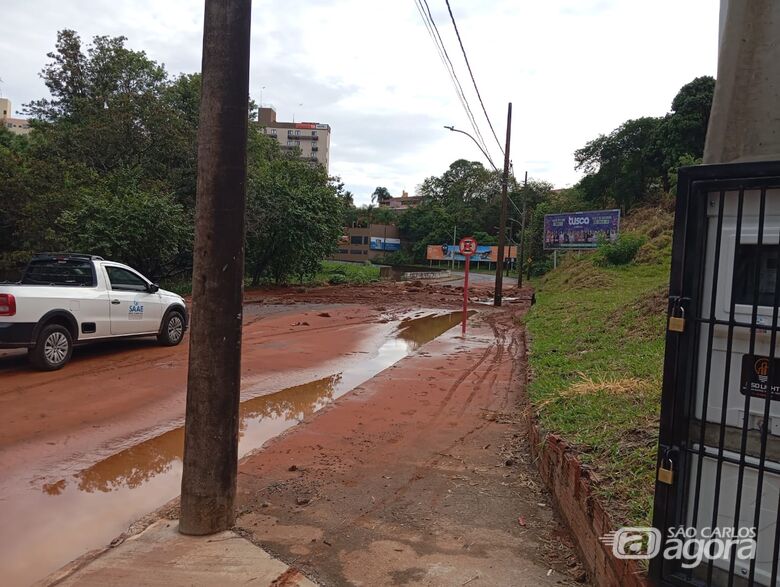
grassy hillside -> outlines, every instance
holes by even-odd
[[[557,269],[534,283],[537,302],[526,319],[531,341],[529,358],[532,374],[529,393],[544,430],[558,433],[579,450],[582,461],[593,467],[597,481],[596,489],[617,523],[649,524],[651,514],[664,346],[665,316],[671,245],[672,214],[664,209],[643,209],[626,218],[621,227],[621,232],[632,232],[646,238],[634,262],[621,267],[596,267],[593,253],[568,253]]]

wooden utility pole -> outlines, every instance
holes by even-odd
[[[502,291],[504,252],[506,233],[508,195],[507,191],[508,187],[508,181],[510,153],[512,104],[511,101],[508,105],[506,136],[506,141],[504,153],[504,166],[502,180],[501,206],[499,226],[497,260],[494,299],[494,306],[501,306],[502,300]]]
[[[199,118],[197,191],[193,264],[193,292],[181,502],[180,533],[192,535],[205,535],[225,530],[233,525],[237,470],[244,251],[244,224],[246,188],[251,0],[205,0],[201,98]]]
[[[524,250],[525,234],[526,209],[528,193],[527,195],[528,172],[526,170],[524,181],[521,226],[521,234],[517,259],[518,273],[518,288],[523,287]]]

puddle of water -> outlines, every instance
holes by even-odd
[[[28,584],[45,576],[88,550],[102,546],[126,529],[130,523],[162,505],[179,494],[184,440],[183,427],[179,427],[119,452],[69,477],[45,483],[31,482],[28,487],[0,499],[0,518],[3,522],[0,532],[0,565],[7,585]],[[240,431],[239,454],[243,456],[372,377],[459,323],[461,312],[443,314],[430,314],[401,321],[393,337],[386,340],[372,356],[351,364],[343,372],[242,402],[240,406]]]
[[[418,348],[447,330],[460,323],[462,319],[462,312],[454,312],[445,314],[425,316],[402,321],[399,326],[397,337],[408,345],[412,351]],[[468,316],[475,314],[476,310],[469,310]]]

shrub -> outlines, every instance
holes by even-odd
[[[631,233],[620,234],[614,242],[609,242],[605,240],[600,240],[597,252],[594,258],[594,264],[599,266],[618,265],[625,265],[632,262],[636,256],[638,251],[645,241],[645,238],[639,235]]]
[[[347,283],[348,279],[343,273],[335,273],[330,276],[329,281],[330,285],[338,285]]]

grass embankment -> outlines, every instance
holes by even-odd
[[[580,460],[594,468],[596,482],[595,489],[617,524],[648,524],[651,518],[664,347],[665,317],[671,243],[672,213],[661,209],[639,211],[625,219],[621,230],[641,234],[646,240],[633,263],[619,267],[595,267],[592,254],[567,253],[559,268],[534,283],[537,302],[526,319],[531,341],[529,361],[532,371],[529,393],[543,430],[559,434],[578,450]]]
[[[309,283],[312,285],[322,285],[335,282],[355,284],[365,284],[379,280],[380,271],[379,266],[368,264],[363,264],[333,261],[323,261],[321,264],[321,269]],[[335,275],[344,275],[344,280],[338,278],[334,278]]]

